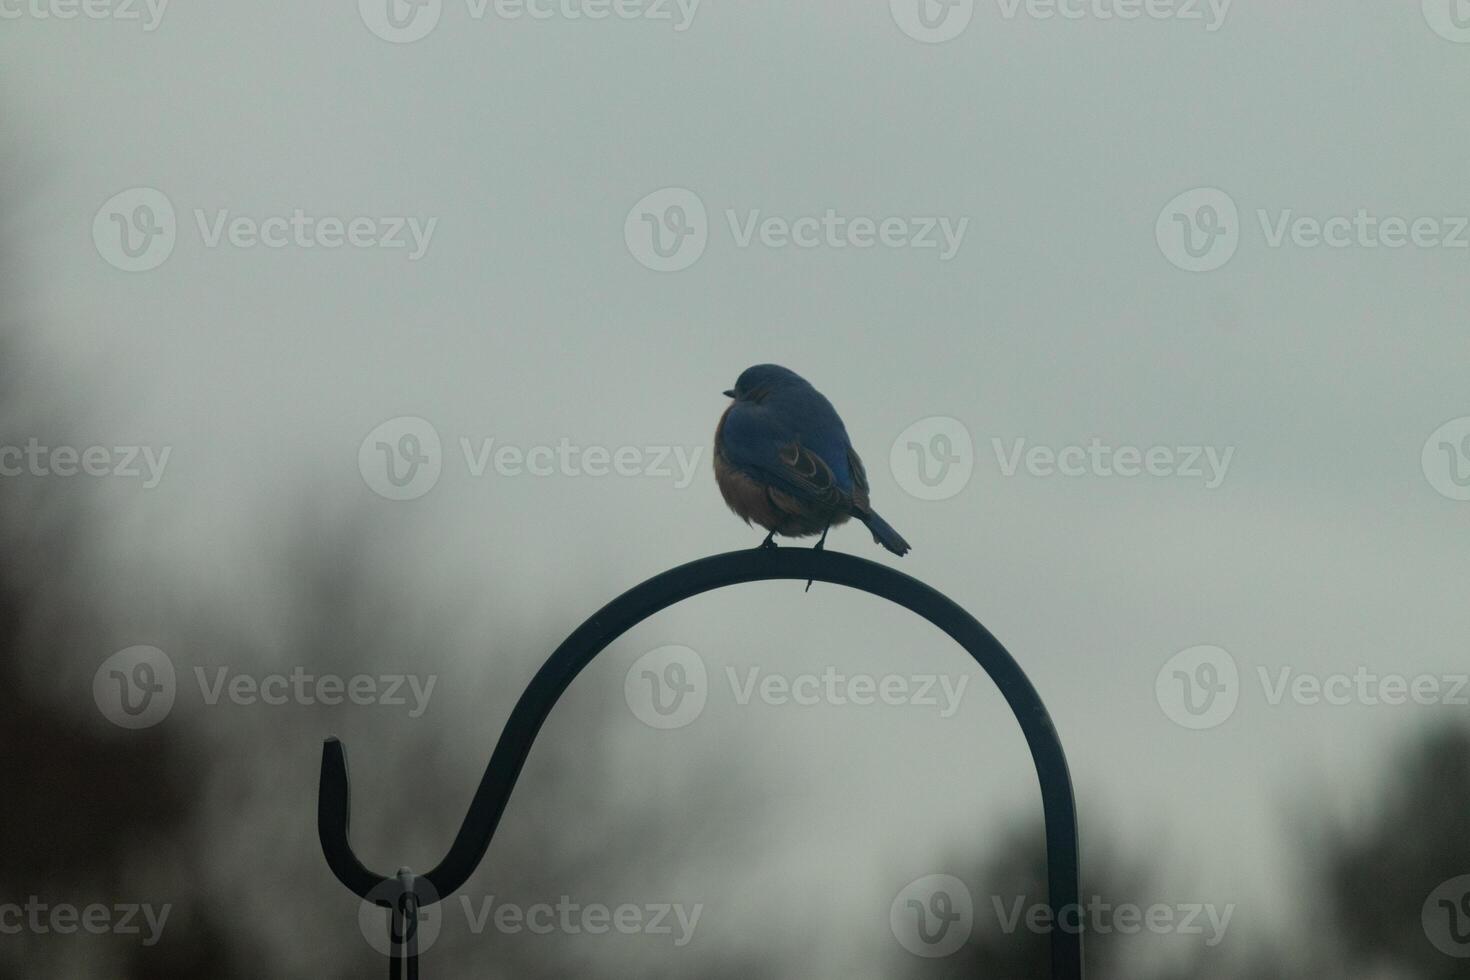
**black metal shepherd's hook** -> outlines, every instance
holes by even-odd
[[[600,652],[635,624],[682,600],[721,587],[762,580],[815,580],[855,588],[900,604],[931,622],[964,647],[996,683],[1020,723],[1038,772],[1044,811],[1051,921],[1060,925],[1051,931],[1051,975],[1058,980],[1082,980],[1082,929],[1060,927],[1061,922],[1080,921],[1079,850],[1074,796],[1067,764],[1055,728],[1038,694],[1014,659],[980,623],[947,597],[911,577],[874,562],[830,551],[801,548],[754,549],[704,558],[658,574],[610,602],[569,635],[537,673],[511,713],[452,846],[440,864],[421,877],[405,869],[390,877],[371,872],[355,855],[349,843],[349,785],[344,747],[336,737],[324,743],[318,805],[318,829],[326,861],[337,878],[358,896],[390,909],[390,977],[417,978],[417,913],[460,889],[483,858],[535,739],[551,710],[578,673]]]

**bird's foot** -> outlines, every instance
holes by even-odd
[[[758,550],[777,550],[778,546],[774,540],[775,532],[772,530],[758,547]]]

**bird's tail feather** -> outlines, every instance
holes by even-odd
[[[895,530],[875,512],[869,512],[857,515],[873,534],[874,540],[895,555],[902,556],[910,550],[910,546],[899,533]]]

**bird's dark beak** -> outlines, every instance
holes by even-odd
[[[736,398],[736,393],[734,389],[727,389],[722,393],[727,397],[732,398]]]

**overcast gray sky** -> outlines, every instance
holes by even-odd
[[[1282,669],[1319,679],[1358,670],[1444,681],[1465,671],[1470,504],[1455,477],[1470,470],[1468,189],[1470,40],[1445,3],[1160,4],[1122,20],[1123,0],[1013,6],[1005,0],[945,7],[886,2],[633,4],[637,16],[587,20],[588,2],[539,6],[546,19],[450,0],[385,16],[386,4],[179,3],[140,20],[39,18],[35,3],[1,0],[5,127],[26,146],[13,227],[25,249],[33,392],[75,391],[82,445],[170,447],[159,482],[106,480],[113,561],[217,596],[245,628],[269,635],[277,609],[262,541],[315,508],[353,514],[420,588],[400,601],[421,617],[454,601],[467,678],[521,684],[557,640],[608,598],[669,565],[760,540],[724,509],[709,473],[709,443],[725,389],[746,365],[773,360],[803,373],[835,402],[868,466],[876,507],[915,547],[901,562],[878,550],[860,527],[835,531],[830,546],[896,565],[955,598],[993,631],[1029,671],[1058,724],[1091,827],[1139,843],[1183,898],[1239,905],[1234,929],[1272,932],[1292,908],[1285,816],[1312,793],[1351,810],[1390,746],[1461,705],[1271,703]],[[990,685],[975,677],[952,718],[924,706],[740,705],[725,673],[965,674],[964,654],[908,614],[832,588],[763,584],[689,602],[635,629],[583,678],[615,703],[630,794],[647,764],[727,768],[769,788],[782,823],[730,894],[832,896],[828,928],[883,915],[897,886],[944,868],[944,854],[1039,803],[1019,734]],[[692,648],[710,669],[707,711],[677,732],[649,729],[621,702],[625,672],[641,654],[669,643]],[[1238,670],[1233,713],[1198,731],[1171,720],[1172,656],[1205,644],[1226,650]],[[440,440],[437,483],[411,500],[388,500],[372,470],[378,443],[422,433],[421,418]],[[457,707],[382,725],[383,740],[473,726]],[[504,650],[494,636],[506,621],[546,634],[545,647]],[[630,475],[598,475],[588,447],[623,457]],[[505,443],[554,470],[539,477]],[[783,936],[794,962],[814,951]]]

